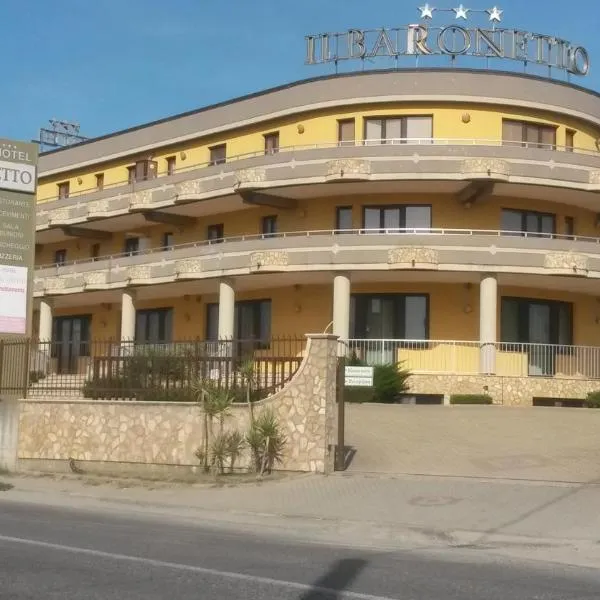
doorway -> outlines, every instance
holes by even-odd
[[[56,361],[57,374],[75,374],[79,372],[80,368],[80,357],[89,357],[90,353],[90,337],[91,315],[79,315],[77,316],[68,316],[55,318],[53,324],[53,357]]]

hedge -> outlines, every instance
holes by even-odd
[[[487,394],[454,394],[450,396],[450,404],[455,405],[490,405],[494,403],[492,397]]]

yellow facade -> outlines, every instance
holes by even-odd
[[[311,108],[314,98],[309,94],[305,102],[254,118],[230,111],[228,125],[176,135],[128,152],[107,150],[97,158],[41,172],[38,190],[39,213],[58,213],[69,204],[82,206],[109,196],[96,193],[97,175],[103,174],[104,191],[114,188],[118,198],[132,198],[139,192],[135,183],[128,186],[128,168],[143,159],[156,162],[157,181],[144,181],[143,190],[172,186],[172,197],[161,215],[187,217],[171,224],[146,222],[140,215],[151,210],[143,205],[118,216],[96,215],[75,225],[106,234],[97,238],[52,222],[39,234],[36,261],[43,284],[36,300],[51,305],[53,318],[91,315],[89,339],[117,341],[123,337],[123,294],[131,292],[137,312],[171,308],[170,341],[208,338],[208,306],[223,301],[221,283],[231,287],[237,303],[270,299],[269,334],[275,337],[336,330],[334,276],[341,274],[349,279],[352,295],[425,295],[428,299],[425,344],[395,348],[396,359],[416,371],[478,373],[483,320],[493,324],[496,342],[502,342],[502,299],[510,297],[569,305],[570,317],[559,334],[555,323],[546,323],[547,344],[600,347],[600,306],[595,279],[600,279],[597,201],[600,179],[600,119],[589,115],[594,111],[564,102],[564,110],[550,108],[556,85],[538,81],[539,96],[518,102],[518,78],[511,104],[482,96],[449,100],[446,89],[439,88],[440,99],[373,100],[368,89],[344,102],[323,100],[321,108]],[[367,118],[432,116],[432,143],[382,149],[363,143]],[[430,235],[373,233],[372,248],[363,237],[365,207],[431,206]],[[503,209],[554,216],[554,231],[524,242],[524,237],[501,236]],[[556,148],[502,145],[504,119],[556,128]],[[498,370],[516,376],[528,370],[528,352],[506,346],[497,351]],[[349,154],[339,154],[339,121],[355,119],[355,141]],[[481,281],[487,277],[497,281],[496,316],[486,313]],[[211,146],[226,144],[227,168],[207,170],[206,183],[201,168],[208,167]],[[584,367],[564,352],[553,366],[553,372],[579,372]],[[348,235],[337,237],[337,208],[352,209]],[[144,248],[129,261],[123,255],[127,237],[144,238]],[[279,156],[265,156],[265,134],[279,133]],[[276,245],[262,229],[264,217],[277,217]],[[209,226],[222,225],[224,242],[207,245]],[[253,203],[243,192],[272,193],[271,202]],[[223,191],[209,186],[233,173],[235,183]],[[69,182],[69,197],[55,204],[60,183]],[[83,283],[63,281],[81,275],[73,262],[86,263]],[[319,252],[294,240],[324,240]],[[195,244],[199,249],[172,259],[172,254]],[[168,179],[168,158],[174,159],[176,179]],[[354,263],[337,260],[351,246]],[[66,251],[66,264],[56,266],[58,251]],[[167,232],[175,249],[162,249]],[[88,266],[94,251],[98,273]],[[386,339],[400,339],[397,331],[389,330]],[[378,253],[375,264],[362,256]],[[475,259],[459,262],[468,250]],[[470,191],[476,194],[475,201],[464,201]],[[180,192],[187,204],[176,204]],[[164,267],[167,276],[152,274]],[[438,156],[432,150],[449,148]],[[305,154],[316,149],[323,156]],[[175,274],[167,269],[176,262]],[[280,241],[289,232],[289,243]]]
[[[191,169],[207,165],[210,159],[210,147],[221,144],[227,144],[227,158],[233,159],[264,152],[264,135],[274,131],[279,132],[281,148],[333,144],[337,142],[338,120],[355,119],[355,135],[358,142],[364,140],[364,120],[368,117],[425,115],[433,117],[433,137],[439,140],[472,140],[476,142],[502,143],[502,119],[523,120],[538,124],[547,124],[557,128],[556,141],[558,147],[565,146],[566,129],[573,130],[575,147],[593,152],[597,150],[598,129],[571,118],[534,110],[506,110],[502,107],[477,104],[445,105],[432,105],[428,103],[399,107],[392,105],[366,105],[344,110],[326,110],[315,113],[299,113],[296,117],[264,123],[260,127],[236,128],[226,134],[201,138],[165,148],[157,148],[152,151],[152,159],[158,163],[158,176],[164,176],[167,171],[166,158],[175,156],[177,169]],[[128,183],[128,167],[134,163],[136,156],[117,162],[115,161],[40,179],[38,187],[38,202],[42,203],[56,198],[58,194],[58,183],[69,182],[71,197],[88,193],[96,188],[96,174],[104,173],[104,188]],[[467,123],[464,118],[465,114],[470,117]]]

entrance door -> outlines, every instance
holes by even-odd
[[[57,363],[57,372],[63,374],[76,374],[79,370],[79,359],[83,356],[89,356],[89,335],[91,319],[89,315],[77,316],[61,317],[55,318],[54,327],[54,352]]]
[[[551,344],[551,307],[547,304],[532,302],[529,306],[529,334],[528,339],[531,344],[542,344],[539,346],[534,345],[529,347],[529,375],[535,376],[554,375],[554,364],[553,351],[549,344]]]

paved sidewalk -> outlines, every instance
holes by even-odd
[[[82,509],[107,510],[118,513],[131,512],[156,518],[189,520],[222,527],[277,533],[318,541],[386,548],[471,548],[475,551],[597,567],[600,563],[600,486],[482,479],[401,476],[335,475],[330,477],[302,476],[280,481],[224,487],[174,485],[167,489],[150,490],[143,487],[122,489],[109,485],[90,486],[73,479],[56,480],[47,478],[18,477],[4,478],[16,487],[11,491],[0,493],[0,511],[3,501],[30,502]]]

